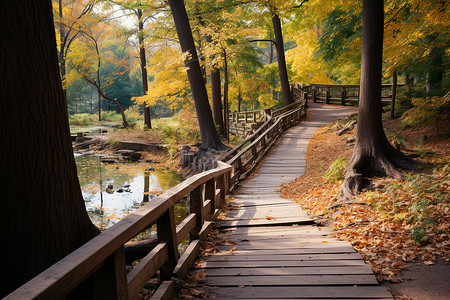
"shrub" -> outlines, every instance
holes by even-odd
[[[69,116],[69,123],[72,125],[89,125],[93,124],[96,120],[97,116],[93,114],[81,113],[83,114],[76,114]]]
[[[402,126],[406,127],[419,124],[423,124],[428,125],[440,120],[444,120],[450,118],[450,92],[444,96],[440,97],[433,97],[429,99],[420,98],[416,98],[412,99],[413,108],[409,110],[403,115]]]
[[[345,171],[347,163],[347,158],[343,157],[340,157],[337,159],[331,164],[326,173],[323,177],[328,182],[336,182],[344,179],[345,177]]]

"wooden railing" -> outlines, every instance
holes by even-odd
[[[195,175],[189,178],[151,201],[135,211],[110,228],[106,230],[13,292],[4,299],[59,299],[67,294],[92,275],[95,275],[94,292],[94,299],[134,299],[142,288],[158,269],[163,280],[170,279],[173,274],[180,278],[184,277],[196,257],[199,247],[199,241],[207,234],[211,227],[211,222],[222,203],[228,190],[231,166],[221,163],[218,168]],[[127,274],[125,261],[124,244],[141,232],[155,223],[159,244],[146,256]],[[190,214],[176,227],[174,216],[174,205],[188,195],[190,199]],[[155,294],[162,298],[173,289],[172,282],[164,282]],[[190,242],[183,255],[179,257],[178,246],[189,234]]]
[[[184,278],[198,254],[201,240],[205,238],[212,227],[211,221],[215,218],[226,196],[256,165],[275,142],[282,132],[300,120],[306,114],[306,102],[297,102],[290,106],[290,110],[283,109],[272,113],[276,116],[270,118],[248,139],[238,147],[226,154],[223,158],[227,163],[219,161],[217,168],[194,175],[155,198],[56,263],[4,298],[9,299],[59,299],[68,294],[89,278],[94,277],[93,284],[94,299],[134,299],[152,276],[159,270],[162,283],[151,299],[172,299],[173,287],[172,277]],[[139,233],[156,224],[157,246],[134,266],[131,271],[127,272],[124,245]],[[189,197],[190,214],[177,225],[174,216],[174,206],[184,197]],[[189,244],[180,258],[178,247],[189,235]]]
[[[277,110],[273,107],[267,109],[259,110],[248,111],[238,112],[233,112],[229,114],[229,118],[228,122],[229,128],[229,133],[243,137],[246,137],[250,134],[254,135],[255,131],[260,128],[262,123],[270,119],[270,117],[276,117],[284,113],[297,107],[300,100],[301,101],[307,101],[307,92],[305,92],[300,89],[293,87],[293,92],[294,96],[297,101],[292,104]]]
[[[311,85],[300,88],[302,92],[307,94],[308,100],[314,102],[324,102],[327,104],[335,104],[346,105],[347,103],[353,105],[358,105],[359,101],[359,85],[331,85],[315,84],[311,84]],[[382,84],[382,102],[387,104],[391,102],[393,93],[392,92],[393,84]],[[404,84],[397,84],[396,87],[400,87],[404,86]]]
[[[273,112],[271,117],[253,134],[240,144],[223,155],[220,159],[233,167],[230,180],[229,182],[231,190],[252,171],[257,164],[264,156],[282,132],[299,121],[306,113],[307,102],[303,101],[298,101],[288,106]]]
[[[264,110],[252,110],[254,111],[234,112],[230,113],[229,116],[228,125],[229,129],[229,133],[240,136],[247,136],[251,132],[252,132],[258,127],[260,123],[265,121],[267,117]]]

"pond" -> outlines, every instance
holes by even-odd
[[[176,185],[184,180],[183,176],[159,166],[157,164],[138,162],[102,163],[99,156],[87,155],[79,155],[75,152],[75,158],[81,188],[87,211],[93,223],[101,230],[109,228],[130,213],[168,189]],[[175,208],[175,214],[178,223],[188,215],[189,208],[186,200],[182,200]]]

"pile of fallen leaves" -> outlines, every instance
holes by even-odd
[[[337,200],[343,180],[331,181],[324,180],[324,176],[332,162],[340,157],[349,158],[352,151],[352,141],[356,133],[355,128],[338,136],[343,124],[336,123],[320,129],[315,135],[308,146],[306,170],[304,175],[284,186],[282,190],[283,196],[295,200],[310,213],[323,220],[335,229],[337,238],[349,241],[362,255],[374,271],[380,281],[387,280],[395,283],[402,280],[397,276],[405,263],[418,259],[427,264],[433,264],[438,255],[446,261],[450,261],[450,243],[449,239],[450,217],[450,171],[448,143],[448,132],[443,133],[424,126],[399,130],[399,120],[389,120],[385,126],[388,134],[400,140],[405,153],[414,157],[417,167],[415,171],[407,173],[402,181],[389,178],[377,178],[372,180],[371,187],[359,195],[352,201],[343,203]]]

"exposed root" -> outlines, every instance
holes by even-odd
[[[355,148],[349,163],[343,185],[342,190],[343,199],[352,199],[354,195],[361,192],[362,190],[370,185],[370,178],[388,176],[397,179],[402,179],[403,175],[398,169],[412,170],[413,166],[413,162],[402,153],[389,145],[384,152],[371,151],[368,153],[361,151],[361,149]]]

